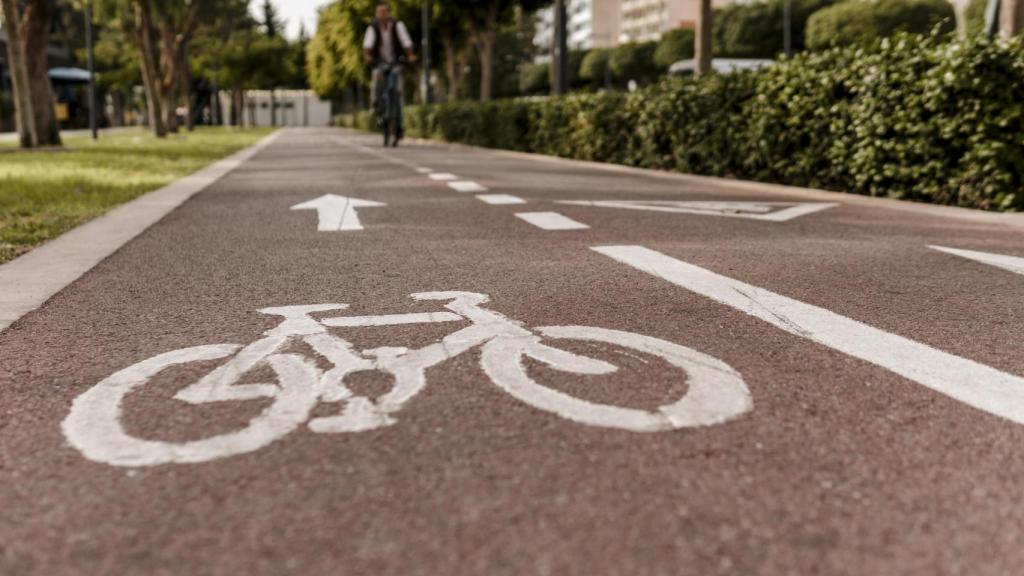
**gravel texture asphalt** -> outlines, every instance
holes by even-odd
[[[806,202],[805,198],[760,194],[723,182],[696,183],[465,148],[420,144],[384,151],[373,136],[330,130],[289,131],[234,172],[187,202],[0,336],[0,574],[333,574],[972,575],[1017,574],[1024,563],[1024,427],[955,400],[897,374],[721,304],[596,252],[599,246],[640,246],[1006,373],[1024,377],[1024,275],[928,248],[935,245],[1024,258],[1024,230],[834,198],[837,206],[786,221],[563,204],[556,201]],[[645,433],[581,423],[527,404],[492,382],[479,346],[426,369],[426,387],[391,415],[391,425],[355,432],[316,433],[304,422],[341,413],[347,402],[320,400],[303,422],[256,449],[200,462],[125,467],[80,450],[83,433],[64,426],[76,399],[116,372],[169,351],[211,344],[256,342],[279,322],[259,309],[343,302],[350,316],[441,312],[444,301],[413,301],[410,294],[462,290],[490,296],[484,307],[528,327],[581,325],[647,335],[697,351],[732,366],[748,387],[752,409],[718,424]],[[275,396],[192,405],[173,396],[224,362],[209,360],[172,365],[136,387],[120,401],[119,427],[127,436],[180,446],[244,429],[277,401]],[[527,357],[518,363],[523,374],[553,390],[592,403],[652,410],[689,393],[680,370],[658,355],[604,342],[543,341],[620,367],[613,375],[581,376]],[[358,350],[425,347],[470,323],[460,322],[330,328]],[[330,193],[384,204],[357,210],[363,230],[320,232],[317,211],[289,208]],[[345,380],[353,396],[374,401],[392,390],[398,378],[382,370],[361,370]],[[514,214],[551,211],[586,225],[585,229],[543,230]],[[326,372],[332,365],[305,341],[293,340],[281,348],[294,361]],[[239,378],[286,388],[283,373],[264,361]],[[462,193],[416,167],[450,174],[488,190]],[[524,202],[489,204],[475,194],[504,194]],[[105,421],[83,434],[101,443]]]

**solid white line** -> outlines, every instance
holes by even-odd
[[[976,408],[1018,423],[1024,423],[1024,378],[999,371],[993,368],[872,327],[821,308],[800,302],[672,258],[641,246],[604,246],[591,249],[623,263],[767,322],[785,331],[881,367]]]
[[[458,192],[464,193],[487,192],[487,188],[473,181],[455,181],[451,182],[448,182],[448,186]]]
[[[488,204],[495,205],[509,205],[524,204],[527,202],[520,197],[504,194],[484,194],[480,195],[477,195],[476,198]]]
[[[576,230],[589,228],[589,226],[575,221],[565,216],[555,212],[528,212],[514,214],[521,219],[539,228],[546,230]]]
[[[449,173],[433,173],[429,175],[429,179],[436,181],[450,181],[457,180],[458,177],[453,174]]]
[[[275,132],[249,147],[162,188],[148,193],[64,234],[59,237],[0,267],[0,331],[43,304],[48,299],[75,281],[103,260],[154,224],[194,195],[208,187],[244,163],[273,142],[281,132]]]
[[[968,250],[956,249],[938,246],[928,246],[932,249],[971,260],[986,264],[1019,274],[1024,275],[1024,258]]]

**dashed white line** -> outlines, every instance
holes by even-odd
[[[505,194],[483,194],[481,195],[477,195],[476,198],[490,205],[509,205],[526,204],[525,200],[516,196]]]
[[[576,230],[589,228],[589,226],[573,220],[561,214],[554,212],[527,212],[523,213],[516,213],[515,216],[541,229],[554,231],[559,230]]]
[[[457,191],[463,193],[486,192],[487,188],[473,181],[454,181],[448,182],[448,186]]]
[[[429,173],[429,178],[436,181],[453,181],[459,179],[456,175],[449,173]]]
[[[949,354],[903,337],[880,330],[821,308],[794,300],[675,259],[642,246],[605,246],[592,249],[620,262],[769,323],[785,331],[881,367],[978,409],[1018,423],[1024,423],[1024,378],[1006,373],[968,359]]]
[[[928,246],[932,249],[971,260],[999,268],[1019,274],[1024,275],[1024,258],[968,250],[956,249],[938,246]]]
[[[421,174],[429,174],[433,172],[434,171],[430,168],[424,167],[417,167],[416,166],[415,171]]]

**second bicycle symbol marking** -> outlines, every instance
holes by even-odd
[[[345,303],[260,309],[260,313],[282,317],[281,324],[250,345],[225,344],[203,345],[164,353],[119,371],[77,397],[62,427],[67,440],[89,459],[111,465],[133,467],[204,462],[251,452],[264,447],[305,425],[314,433],[339,433],[367,431],[397,424],[397,413],[427,386],[426,369],[480,346],[482,371],[495,385],[523,403],[581,424],[637,432],[655,432],[717,424],[739,417],[753,408],[749,391],[740,374],[720,360],[677,344],[645,335],[587,326],[548,326],[530,330],[496,312],[482,307],[490,299],[484,294],[451,291],[412,294],[414,301],[446,301],[446,311],[375,316],[340,316],[317,319],[312,314],[335,313],[349,308]],[[225,361],[219,367],[173,396],[177,400],[191,405],[271,399],[270,405],[240,430],[193,441],[171,442],[134,437],[123,427],[122,401],[167,368],[205,361]],[[565,373],[581,375],[611,375],[619,369],[613,364],[564,350],[545,342],[566,340],[608,344],[661,358],[685,377],[686,393],[674,402],[646,410],[590,402],[539,383],[531,377],[523,361],[528,357]],[[468,321],[470,325],[420,349],[389,347],[357,351],[350,342],[330,333],[328,328],[430,324]],[[346,376],[365,370],[378,370],[390,375],[395,383],[387,393],[376,399],[358,395],[345,384]],[[314,358],[284,352],[293,342],[304,342],[332,367],[324,371]],[[273,383],[240,384],[245,375],[267,366],[275,374]],[[320,403],[339,405],[334,416],[310,417]]]

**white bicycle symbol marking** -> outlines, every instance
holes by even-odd
[[[317,433],[361,432],[395,424],[394,414],[426,387],[425,370],[480,345],[482,370],[503,391],[533,407],[582,424],[640,432],[653,432],[718,424],[740,416],[752,408],[750,393],[740,374],[716,358],[664,340],[628,332],[581,326],[549,326],[531,331],[496,312],[480,307],[490,299],[486,295],[466,292],[413,293],[414,300],[448,301],[445,312],[314,319],[311,314],[347,310],[345,303],[260,309],[260,313],[284,317],[282,323],[248,346],[229,344],[197,346],[161,354],[117,372],[77,397],[62,426],[68,441],[89,459],[113,465],[135,467],[174,463],[197,463],[256,451],[287,435],[308,421],[308,428]],[[199,440],[175,443],[137,438],[127,433],[121,423],[123,399],[168,367],[231,358],[195,383],[179,391],[173,398],[192,404],[272,399],[272,403],[241,430]],[[607,375],[619,370],[615,365],[543,344],[541,338],[605,343],[656,356],[687,373],[687,390],[679,400],[651,411],[592,403],[542,385],[532,379],[522,361],[528,357],[564,372],[585,375]],[[328,328],[443,323],[469,321],[470,325],[420,349],[378,348],[357,353],[349,342],[328,332]],[[374,400],[354,394],[344,381],[349,374],[376,369],[392,376],[394,383],[389,392]],[[296,340],[302,340],[334,367],[323,371],[312,358],[281,351]],[[248,371],[269,365],[278,383],[238,384]],[[309,419],[313,410],[320,402],[342,404],[337,415]]]

